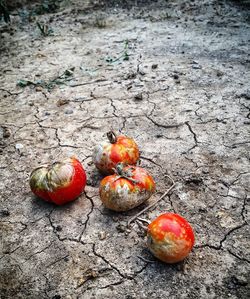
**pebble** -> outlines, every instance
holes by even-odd
[[[152,64],[151,68],[154,69],[158,68],[158,64]]]
[[[67,109],[66,111],[65,109],[65,114],[73,114],[73,110],[71,109]]]
[[[18,142],[15,146],[16,149],[19,150],[23,148],[24,147],[23,144],[19,143]]]
[[[195,69],[201,69],[202,67],[198,64],[192,64],[192,68]]]
[[[143,76],[146,74],[144,70],[139,70],[139,74]]]
[[[142,101],[143,100],[143,96],[142,93],[138,93],[140,94],[136,94],[134,97],[134,100],[138,101]]]
[[[59,99],[56,104],[58,108],[59,107],[65,105],[69,103],[69,100],[63,99]]]
[[[139,79],[135,79],[134,82],[134,86],[139,87],[145,86],[144,85]]]
[[[99,232],[98,236],[100,240],[102,240],[106,239],[107,235],[108,234],[104,231],[100,231],[102,232]]]
[[[118,224],[116,227],[117,231],[120,232],[125,232],[126,230],[126,226],[122,224]]]
[[[2,134],[3,138],[9,138],[11,134],[10,129],[6,127],[2,127],[3,129],[3,130]]]

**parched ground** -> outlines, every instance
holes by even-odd
[[[157,298],[250,298],[249,268],[250,258],[249,231],[250,133],[249,18],[246,1],[237,6],[237,1],[165,1],[161,2],[138,1],[137,7],[129,2],[116,5],[114,0],[104,3],[81,1],[63,5],[52,14],[31,15],[32,6],[12,11],[12,25],[0,24],[0,38],[1,164],[1,203],[0,298],[44,299],[109,298],[126,299]],[[105,209],[99,200],[98,187],[101,177],[95,169],[91,157],[94,145],[106,138],[105,133],[111,128],[135,138],[141,150],[140,164],[151,172],[157,182],[157,191],[147,204],[126,213],[114,213]],[[153,209],[141,216],[149,221],[164,211],[176,211],[189,220],[196,232],[196,246],[184,263],[169,265],[159,262],[147,250],[144,230],[137,221],[126,227],[127,221],[143,208],[163,194],[171,184],[167,174],[177,182],[175,189]],[[74,202],[63,207],[58,207],[42,202],[32,195],[28,183],[30,171],[39,164],[59,159],[72,154],[78,156],[87,171],[88,181],[85,192]],[[53,34],[43,36],[36,25],[36,21],[53,28]]]

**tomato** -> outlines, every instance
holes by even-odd
[[[120,162],[117,166],[117,173],[106,177],[101,181],[100,186],[100,197],[104,205],[108,208],[115,211],[126,211],[131,209],[141,204],[147,200],[152,195],[155,190],[155,183],[152,177],[148,173],[147,171],[142,168],[134,166],[123,166]]]
[[[44,200],[50,202],[52,202],[58,205],[62,205],[74,200],[79,196],[84,189],[86,184],[86,175],[84,170],[80,162],[76,158],[72,157],[59,162],[56,162],[51,165],[44,165],[37,168],[33,171],[30,176],[30,186],[33,193]]]
[[[177,214],[171,213],[166,213],[161,215],[154,220],[149,224],[147,233],[148,239],[148,246],[150,251],[158,258],[162,261],[168,263],[175,263],[183,260],[190,252],[194,244],[195,240],[193,230],[191,226],[186,219]]]
[[[114,169],[117,164],[121,162],[128,165],[135,165],[139,158],[139,150],[137,145],[134,140],[128,137],[122,135],[118,136],[112,131],[107,133],[108,138],[110,142],[104,142],[98,145],[94,148],[93,157],[93,161],[97,168],[103,173],[110,174],[114,173]]]

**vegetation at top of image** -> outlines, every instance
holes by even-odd
[[[23,23],[27,22],[31,22],[34,21],[35,17],[38,15],[42,15],[52,13],[56,13],[61,7],[66,6],[69,2],[70,4],[69,0],[43,0],[45,1],[40,1],[40,3],[35,4],[30,7],[23,6],[18,10],[18,14],[20,17]]]
[[[60,75],[52,79],[47,81],[43,80],[38,80],[34,82],[29,80],[23,79],[18,80],[17,82],[17,86],[24,88],[28,86],[31,86],[45,88],[49,91],[53,89],[54,87],[58,85],[63,85],[67,83],[65,82],[72,80],[74,71],[76,69],[73,67],[69,69],[67,69],[65,70],[62,75]]]
[[[60,2],[62,2],[63,1],[53,0],[43,0],[41,4],[34,9],[34,13],[39,15],[47,13],[53,13],[57,11],[60,7]]]
[[[0,20],[3,16],[3,18],[6,23],[10,22],[10,15],[5,1],[4,0],[0,0]]]
[[[127,38],[124,42],[124,47],[122,51],[123,52],[120,52],[121,55],[115,58],[116,57],[112,57],[108,56],[105,60],[109,63],[112,63],[122,60],[126,61],[129,60],[128,48],[129,46],[129,41]]]
[[[49,25],[43,24],[37,21],[37,26],[39,29],[42,35],[45,37],[53,34],[53,29],[48,26]]]

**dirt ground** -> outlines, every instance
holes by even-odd
[[[0,23],[0,83],[1,201],[0,298],[44,299],[109,298],[125,299],[156,298],[250,298],[250,265],[249,223],[250,181],[250,88],[249,63],[250,21],[247,1],[210,1],[62,1],[52,12],[36,12],[34,4],[16,8],[11,11],[11,25]],[[110,212],[99,202],[98,187],[101,177],[93,165],[91,156],[94,145],[104,140],[110,127],[136,139],[141,151],[140,165],[150,171],[157,184],[157,191],[147,204],[125,213]],[[179,212],[193,225],[196,235],[196,246],[184,263],[169,265],[159,262],[147,250],[144,230],[137,221],[127,228],[127,221],[134,215],[165,192],[171,183],[166,175],[170,175],[177,182],[174,190],[153,209],[141,216],[149,221],[164,211]],[[33,196],[28,185],[30,171],[39,164],[60,159],[69,155],[77,155],[87,171],[88,180],[85,192],[74,202],[63,207],[57,207],[43,202]],[[45,27],[40,31],[36,22]]]

